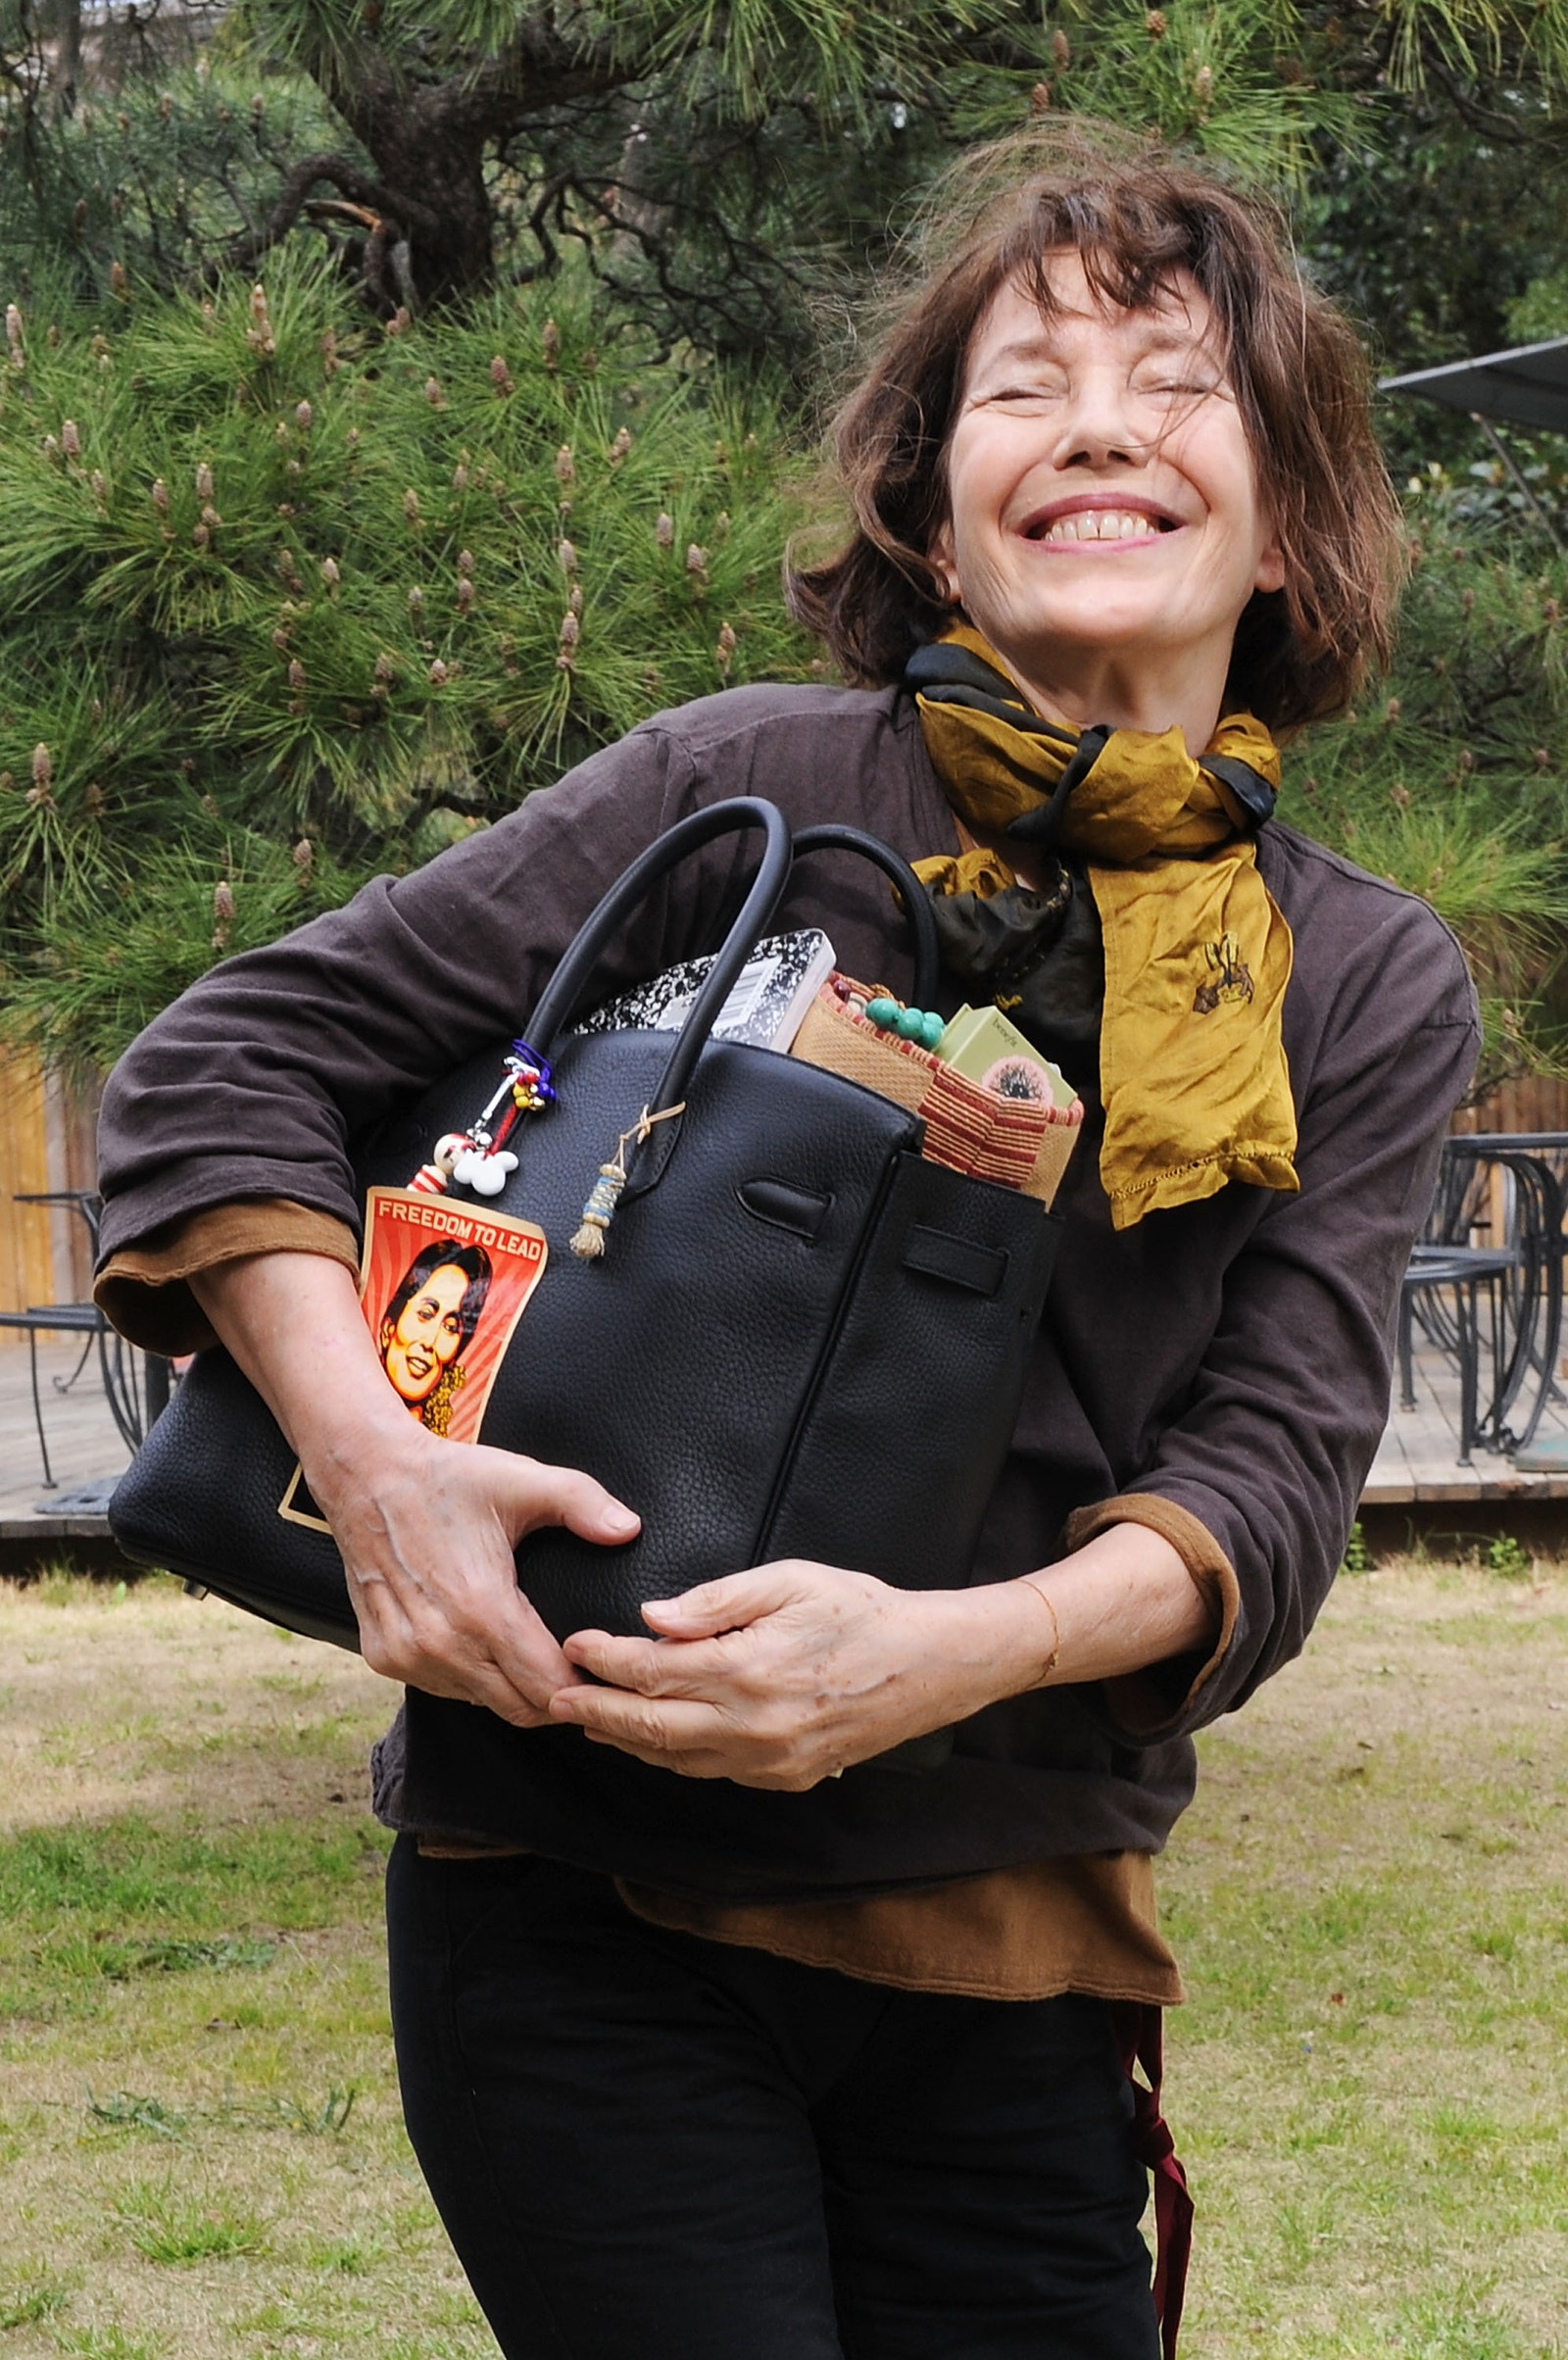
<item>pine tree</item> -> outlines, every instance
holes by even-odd
[[[312,257],[275,257],[266,283],[226,282],[216,296],[128,301],[112,335],[11,306],[0,388],[0,603],[7,662],[0,699],[0,891],[9,1026],[86,1065],[106,1063],[153,1011],[220,954],[261,941],[347,894],[375,869],[404,868],[514,806],[529,789],[659,709],[750,678],[808,676],[811,655],[784,617],[777,575],[788,514],[776,418],[762,396],[631,358],[569,286],[491,294],[454,320],[385,334]]]
[[[449,843],[657,708],[742,678],[810,676],[811,652],[786,624],[777,586],[803,430],[828,344],[852,344],[919,191],[975,137],[1087,114],[1152,130],[1292,194],[1306,267],[1363,310],[1393,366],[1447,357],[1561,304],[1549,167],[1560,159],[1568,0],[1395,0],[1357,12],[1279,0],[1066,0],[1043,17],[1005,0],[883,0],[852,14],[788,0],[502,9],[485,0],[243,0],[217,42],[172,43],[164,19],[91,32],[71,75],[36,13],[0,0],[0,255],[14,302],[0,382],[0,947],[10,1028],[95,1066],[201,967]],[[1542,1040],[1563,912],[1561,561],[1463,424],[1409,406],[1388,414],[1420,547],[1397,673],[1361,714],[1292,757],[1292,815],[1442,909],[1484,968],[1497,1057]],[[1525,451],[1549,511],[1565,504],[1552,461]]]

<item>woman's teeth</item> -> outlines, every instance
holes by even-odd
[[[1148,535],[1171,528],[1162,520],[1142,512],[1096,510],[1072,513],[1055,518],[1029,536],[1043,542],[1107,541]]]

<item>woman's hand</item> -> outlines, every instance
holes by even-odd
[[[639,1530],[638,1519],[590,1476],[477,1445],[449,1442],[428,1433],[394,1402],[396,1426],[321,1444],[308,1441],[302,1459],[307,1481],[338,1543],[360,1627],[363,1658],[373,1671],[428,1693],[484,1705],[518,1727],[544,1726],[551,1696],[579,1676],[517,1585],[513,1552],[524,1534],[561,1525],[605,1546],[625,1543]]]
[[[344,1265],[318,1254],[284,1253],[249,1257],[196,1274],[190,1283],[214,1327],[265,1399],[300,1457],[305,1478],[340,1548],[369,1668],[413,1687],[487,1707],[519,1727],[543,1725],[551,1696],[579,1677],[517,1586],[513,1550],[526,1532],[562,1524],[587,1540],[611,1547],[633,1538],[640,1520],[591,1477],[484,1447],[448,1441],[427,1431],[393,1392],[361,1311],[353,1276]]]
[[[1054,1619],[1038,1590],[1012,1582],[955,1592],[908,1593],[852,1571],[792,1559],[727,1577],[642,1609],[658,1639],[621,1638],[587,1630],[565,1641],[567,1661],[612,1686],[566,1686],[551,1699],[551,1716],[646,1762],[694,1777],[728,1778],[746,1786],[803,1791],[839,1771],[1040,1683],[1055,1644]]]
[[[906,1592],[858,1573],[792,1560],[720,1579],[643,1609],[656,1641],[582,1631],[565,1642],[565,1658],[611,1687],[565,1687],[551,1699],[551,1716],[650,1763],[696,1777],[723,1777],[751,1786],[802,1791],[848,1766],[1047,1683],[1109,1681],[1214,1645],[1218,1616],[1170,1542],[1152,1529],[1130,1521],[1112,1526],[1049,1570],[957,1591]]]

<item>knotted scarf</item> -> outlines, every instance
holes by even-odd
[[[980,633],[963,624],[912,657],[905,677],[916,695],[926,744],[955,812],[971,827],[1001,839],[1002,848],[917,861],[946,942],[962,944],[959,971],[987,975],[998,1003],[1028,1025],[1026,975],[1054,947],[1080,978],[1094,966],[1093,923],[1060,854],[1078,856],[1103,942],[1103,1006],[1099,1024],[1101,1094],[1106,1118],[1100,1166],[1115,1228],[1129,1228],[1153,1209],[1210,1197],[1231,1179],[1295,1192],[1297,1128],[1280,1022],[1292,959],[1291,931],[1257,872],[1253,836],[1272,812],[1279,786],[1279,754],[1263,725],[1245,713],[1222,718],[1210,748],[1195,760],[1178,727],[1159,733],[1089,727],[1078,733],[1039,718]],[[1005,854],[1014,845],[1048,872],[1040,892],[1019,886]]]

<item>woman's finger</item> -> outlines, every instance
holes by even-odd
[[[650,1696],[708,1697],[732,1674],[734,1650],[721,1639],[674,1644],[617,1636],[594,1629],[571,1634],[563,1645],[566,1662],[617,1688]]]
[[[591,1744],[610,1746],[654,1768],[696,1779],[723,1779],[758,1791],[803,1793],[839,1774],[837,1766],[760,1766],[753,1760],[710,1748],[666,1753],[625,1743],[599,1732],[584,1732]]]
[[[515,1669],[499,1661],[478,1646],[457,1645],[449,1626],[419,1627],[382,1584],[371,1584],[361,1616],[362,1655],[368,1668],[382,1676],[430,1694],[483,1705],[517,1726],[542,1726],[548,1721],[547,1702],[558,1687],[546,1656],[530,1667],[527,1686],[520,1685]]]
[[[493,1531],[492,1547],[478,1549],[465,1563],[449,1542],[439,1576],[422,1567],[423,1548],[413,1558],[388,1536],[384,1545],[391,1563],[358,1562],[352,1566],[364,1659],[377,1674],[428,1692],[484,1703],[514,1722],[528,1715],[542,1723],[550,1696],[580,1677],[517,1586],[509,1549]]]
[[[714,1635],[746,1625],[780,1608],[801,1595],[800,1569],[794,1563],[784,1562],[754,1568],[703,1584],[675,1598],[646,1601],[641,1609],[647,1622],[660,1633],[684,1638]]]
[[[749,1781],[743,1776],[737,1777],[735,1766],[719,1753],[700,1748],[676,1753],[641,1747],[613,1739],[602,1732],[586,1731],[585,1735],[591,1744],[612,1748],[650,1767],[666,1771],[680,1777],[710,1780],[727,1778],[738,1783],[764,1784],[762,1780]]]
[[[625,1545],[642,1529],[639,1515],[582,1470],[559,1467],[523,1458],[504,1458],[498,1474],[498,1504],[513,1507],[516,1520],[511,1535],[514,1544],[528,1532],[549,1527],[564,1527],[584,1539],[605,1546]]]
[[[569,1660],[532,1604],[516,1587],[514,1579],[502,1596],[499,1611],[483,1634],[483,1648],[505,1676],[543,1712],[554,1693],[581,1682],[584,1675]]]
[[[641,1697],[586,1684],[558,1692],[549,1701],[552,1720],[572,1724],[629,1745],[645,1747],[662,1754],[711,1745],[725,1724],[714,1706],[695,1700]]]

